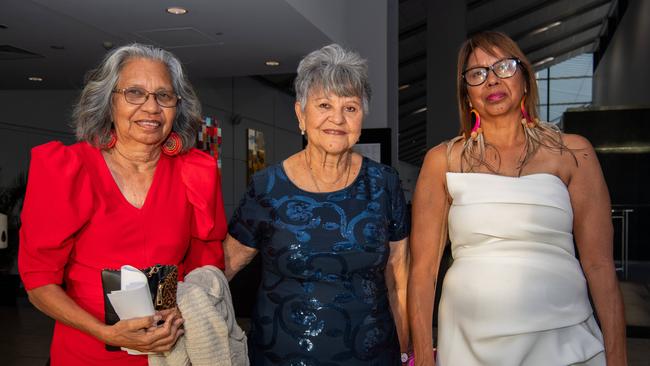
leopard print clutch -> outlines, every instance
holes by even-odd
[[[157,310],[162,310],[177,307],[176,299],[178,279],[178,270],[176,266],[164,266],[167,267],[173,267],[164,274],[165,275],[160,277],[156,288],[154,303],[154,308]],[[155,266],[151,268],[157,268]]]

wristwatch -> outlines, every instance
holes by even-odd
[[[402,363],[406,363],[407,362],[409,357],[408,353],[404,352],[402,352],[400,358]]]

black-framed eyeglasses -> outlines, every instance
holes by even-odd
[[[487,79],[489,71],[492,70],[497,77],[504,79],[514,76],[517,71],[518,65],[522,62],[516,58],[504,58],[487,67],[474,67],[465,71],[461,74],[467,84],[471,86],[477,86],[483,84]]]
[[[182,98],[171,91],[163,90],[154,92],[150,92],[143,88],[137,87],[127,87],[129,88],[116,89],[111,92],[123,94],[128,103],[136,105],[141,105],[147,102],[150,95],[153,95],[158,105],[162,107],[169,108],[177,106],[177,105]]]

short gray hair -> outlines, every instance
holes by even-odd
[[[344,49],[339,44],[330,44],[310,53],[301,60],[298,66],[295,82],[296,99],[301,105],[303,112],[306,105],[308,94],[313,90],[321,90],[326,93],[332,93],[336,95],[350,97],[355,96],[361,98],[364,114],[368,114],[371,95],[371,90],[368,78],[368,72],[367,61],[354,51]]]
[[[175,93],[181,97],[177,108],[172,130],[176,132],[182,140],[184,153],[195,145],[198,131],[201,124],[201,105],[188,79],[178,58],[168,51],[149,45],[134,43],[117,48],[108,53],[98,67],[87,74],[86,83],[82,91],[78,102],[74,108],[72,124],[76,131],[77,140],[86,141],[97,147],[105,146],[110,139],[112,124],[111,108],[112,104],[112,93],[116,86],[121,70],[129,60],[139,58],[148,59],[162,62],[166,67],[169,73]]]

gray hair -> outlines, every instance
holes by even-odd
[[[181,97],[177,109],[172,128],[181,138],[183,145],[182,152],[187,151],[195,145],[197,133],[201,123],[201,105],[188,79],[178,58],[168,51],[149,45],[135,43],[117,48],[107,54],[99,66],[87,74],[86,83],[82,91],[78,102],[74,107],[72,124],[76,131],[77,140],[86,141],[97,147],[105,146],[110,139],[112,124],[111,108],[112,104],[112,93],[116,86],[121,70],[128,61],[135,58],[143,58],[162,62],[167,67],[175,93]]]
[[[350,97],[355,96],[361,98],[364,114],[369,113],[369,104],[371,96],[371,89],[368,80],[368,72],[367,61],[354,51],[346,50],[337,44],[330,44],[305,56],[299,63],[295,83],[296,98],[304,111],[307,101],[308,94],[313,90],[321,90],[327,94],[332,93],[336,95]]]

